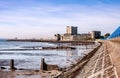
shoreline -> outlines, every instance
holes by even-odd
[[[7,78],[5,75],[7,75],[7,76],[11,76],[12,74],[8,74],[8,75],[6,73],[13,73],[15,75],[14,77],[18,77],[19,78],[18,76],[24,76],[24,75],[29,77],[29,76],[33,76],[34,75],[35,76],[34,78],[36,78],[39,75],[40,78],[41,78],[41,75],[44,75],[45,77],[47,77],[47,75],[49,75],[49,77],[51,76],[51,73],[50,73],[52,70],[51,71],[44,71],[44,70],[42,71],[39,69],[38,70],[33,70],[32,69],[30,70],[28,69],[28,70],[25,70],[23,69],[23,70],[20,70],[18,69],[18,70],[14,70],[14,71],[13,70],[8,70],[7,72],[6,69],[0,69],[0,72],[2,72],[0,74],[2,74],[3,77],[5,76]],[[61,72],[61,75],[62,75],[62,72],[67,71],[66,68],[64,68],[60,70],[56,70],[57,71],[52,74],[53,75],[53,74],[56,74],[59,73],[59,76]],[[88,45],[89,44],[90,45],[90,44],[93,44],[93,42],[91,42],[89,43],[89,42],[86,42],[84,43],[84,42],[81,44],[81,43],[79,43],[79,46],[82,45],[84,46],[84,45]],[[76,66],[78,63],[74,64],[72,66],[70,66],[70,69],[74,68],[74,66]],[[78,41],[71,41],[73,43],[75,42],[75,44],[74,45],[78,44]],[[62,48],[63,49],[64,47],[57,47],[55,49],[61,49]],[[48,49],[51,49],[51,47],[47,47],[47,50],[46,47],[45,48],[47,51]],[[65,47],[65,48],[67,48],[67,49],[71,49],[71,47]],[[86,55],[88,55],[89,53],[88,54],[85,54],[85,56],[82,57],[81,59],[84,58]],[[27,74],[22,74],[21,71],[22,71]],[[76,61],[79,62],[80,61],[80,59]],[[27,48],[30,48],[30,47],[27,47]],[[34,50],[35,50],[35,47],[34,47]],[[54,48],[52,48],[53,50]],[[1,76],[0,78],[2,78]],[[66,41],[69,42],[69,41]],[[36,72],[36,71],[38,71]],[[69,45],[70,46],[70,45]],[[25,47],[26,48],[26,47]],[[33,48],[33,47],[32,48]],[[94,49],[93,50],[94,50]],[[90,52],[91,52],[91,51]],[[51,68],[51,67],[50,67]],[[57,73],[56,73],[57,72]],[[24,77],[23,78],[24,78]]]
[[[62,41],[50,40],[41,40],[37,39],[39,40],[35,39],[37,40],[31,39],[8,39],[5,41],[16,41],[29,42],[43,42],[56,43],[94,43],[94,41],[81,40],[77,41]]]
[[[10,76],[14,74],[16,76],[14,77],[23,76],[25,76],[23,75],[30,77],[28,76],[33,76],[34,74],[35,78],[37,78],[38,74],[40,78],[41,76],[42,78],[42,74],[45,78],[46,77],[49,75],[50,78],[51,76],[52,75],[59,73],[59,76],[61,76],[63,71],[67,69],[62,68],[64,69],[60,70],[62,71],[56,70],[57,71],[52,74],[50,72],[52,72],[52,69],[51,71],[47,71],[33,70],[14,70],[16,71],[11,70],[7,71],[0,69],[0,73],[2,70],[2,74],[1,72],[0,74],[7,75],[4,73],[14,73],[12,74],[8,74],[7,76]],[[78,63],[74,64],[71,68],[71,69],[75,67],[73,66],[79,65],[77,64],[81,61],[79,60],[78,59]],[[22,71],[26,74],[24,74],[20,71]],[[81,58],[83,59],[86,55],[83,57]],[[90,53],[87,54],[88,56],[89,54]],[[94,49],[93,48],[93,50],[94,50]],[[91,52],[91,51],[90,50],[90,52]],[[37,72],[36,73],[36,71],[37,71]],[[58,73],[56,73],[56,72],[57,72]],[[60,73],[61,73],[61,74],[60,75]],[[6,78],[7,78],[8,77],[6,77]],[[23,78],[24,78],[25,77],[23,77]]]

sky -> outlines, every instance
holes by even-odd
[[[38,38],[36,39],[43,38],[53,38],[55,33],[56,34],[58,33],[62,34],[66,32],[66,26],[77,26],[78,28],[78,33],[86,33],[95,30],[101,31],[103,35],[108,32],[111,33],[119,26],[120,26],[120,0],[0,0],[0,38],[16,38],[14,37],[21,38]]]

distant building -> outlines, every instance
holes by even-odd
[[[60,40],[63,41],[70,41],[74,40],[74,39],[77,34],[77,27],[71,26],[67,26],[66,31],[66,33],[65,34],[61,34]]]
[[[87,40],[91,39],[91,34],[89,33],[84,33],[80,34],[81,36],[80,35],[81,39],[86,39]]]
[[[120,26],[107,38],[110,39],[120,37]]]
[[[91,34],[89,33],[85,33],[87,34],[83,34],[73,35],[65,34],[61,34],[60,40],[63,41],[72,41],[83,40],[87,40],[91,39]]]
[[[77,35],[77,27],[69,26],[67,26],[66,33],[67,34],[73,35]]]
[[[78,32],[77,27],[71,26],[67,26],[66,31],[66,33],[64,34],[56,34],[55,37],[57,41],[71,41],[84,40],[88,40],[93,39],[100,38],[101,34],[101,32],[99,31],[93,31],[89,33],[78,34],[77,32],[77,30]]]
[[[94,31],[90,32],[91,34],[91,38],[94,39],[99,39],[101,36],[101,31]]]

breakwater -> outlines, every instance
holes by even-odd
[[[67,47],[63,46],[57,47],[38,47],[32,46],[34,47],[24,47],[20,49],[0,49],[0,51],[29,51],[32,50],[30,51],[37,50],[73,50],[77,48],[73,47]]]
[[[93,41],[88,41],[84,40],[78,41],[62,41],[50,40],[41,40],[37,39],[39,40],[35,39],[7,39],[7,41],[20,41],[24,42],[22,41],[27,42],[43,42],[56,43],[70,43],[77,44],[81,43],[86,44],[84,43],[89,44],[91,43],[91,44],[95,42]]]
[[[102,42],[103,44],[102,45],[90,59],[89,57],[89,61],[78,71],[76,72],[78,72],[76,76],[73,77],[76,78],[120,78],[120,55],[119,51],[120,53],[120,47],[119,49],[120,45],[120,38],[116,38],[114,39],[103,41]]]

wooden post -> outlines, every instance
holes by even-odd
[[[41,63],[40,70],[44,70],[44,58],[41,58]]]
[[[14,64],[14,59],[11,59],[10,62],[10,69],[15,69]]]
[[[40,70],[47,70],[47,64],[45,62],[44,58],[41,58],[41,63]]]

